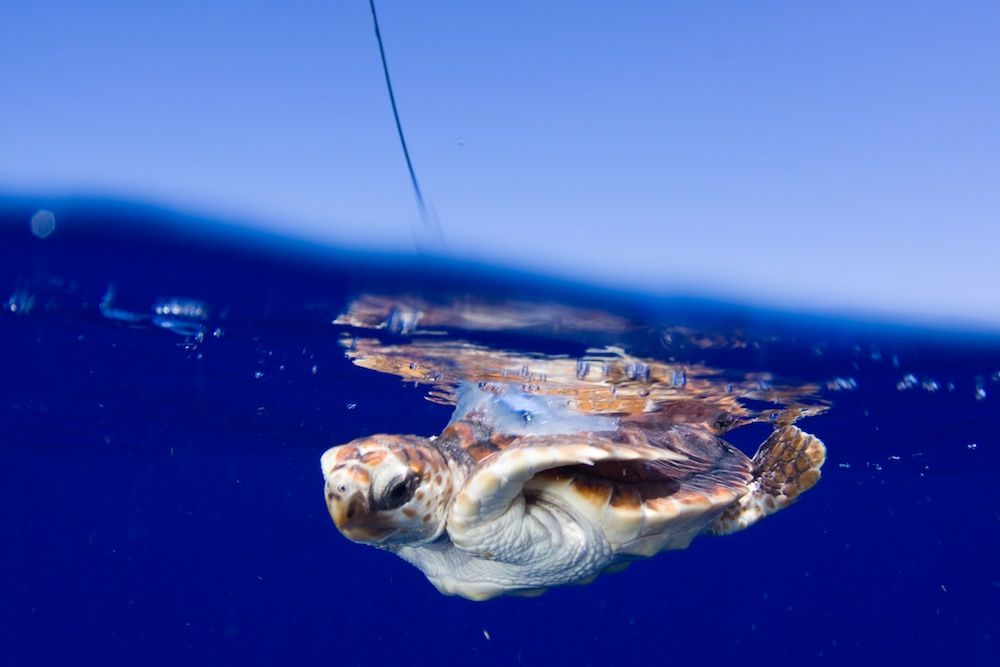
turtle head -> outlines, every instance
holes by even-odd
[[[446,458],[429,439],[416,436],[375,435],[326,450],[321,459],[327,505],[336,527],[350,540],[382,547],[423,544],[435,540],[444,530],[448,505],[452,491],[451,473]]]

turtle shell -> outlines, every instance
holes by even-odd
[[[615,554],[626,556],[651,556],[662,550],[684,548],[729,506],[747,492],[752,476],[752,464],[750,458],[707,430],[689,425],[670,425],[652,431],[628,426],[610,437],[614,440],[639,443],[683,455],[683,460],[627,461],[602,461],[592,465],[577,465],[541,472],[526,485],[525,492],[556,496],[577,511],[581,518],[600,528]]]
[[[634,415],[615,422],[609,430],[581,429],[577,421],[561,422],[559,414],[541,426],[542,431],[527,429],[519,433],[497,417],[496,410],[477,408],[462,414],[461,401],[457,417],[444,431],[437,443],[463,458],[471,468],[488,465],[497,454],[510,447],[542,447],[582,442],[585,433],[589,445],[603,443],[608,449],[650,452],[660,450],[678,455],[668,459],[641,458],[630,460],[609,460],[564,466],[539,472],[524,485],[526,499],[549,498],[575,511],[577,518],[599,528],[615,555],[623,556],[651,556],[662,550],[684,548],[731,504],[746,493],[752,477],[752,459],[700,425],[662,423],[652,415]],[[578,415],[567,419],[589,419]],[[545,427],[556,432],[544,433]]]

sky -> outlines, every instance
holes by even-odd
[[[442,230],[447,254],[655,294],[695,294],[770,305],[943,324],[1000,326],[1000,2],[937,2],[417,2],[382,0],[377,4],[396,95],[417,174]],[[423,231],[394,126],[366,0],[279,2],[88,2],[3,0],[0,14],[0,194],[109,196],[212,216],[323,243],[391,250],[439,249]]]

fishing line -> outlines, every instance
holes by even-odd
[[[426,231],[434,239],[443,245],[443,236],[439,225],[435,217],[429,214],[412,162],[405,138],[393,89],[377,15],[374,0],[369,0],[370,8],[386,84],[396,127],[420,215]]]

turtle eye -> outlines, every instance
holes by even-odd
[[[382,505],[384,509],[390,510],[398,508],[407,502],[412,496],[416,486],[417,478],[413,476],[408,476],[397,481],[389,486],[384,496]]]

